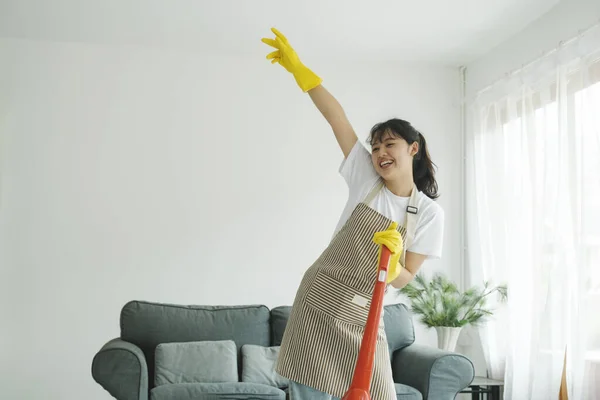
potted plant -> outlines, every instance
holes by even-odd
[[[498,294],[503,303],[507,298],[507,289],[506,285],[491,287],[489,282],[484,282],[483,288],[473,287],[461,292],[454,283],[438,272],[428,281],[420,274],[416,275],[413,281],[401,289],[400,293],[406,295],[411,301],[411,311],[415,314],[420,316],[420,320],[425,326],[436,329],[438,337],[438,347],[445,350],[454,351],[458,337],[462,328],[468,325],[477,325],[485,321],[486,317],[491,316],[494,312],[488,307],[487,298],[494,293]]]

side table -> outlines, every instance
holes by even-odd
[[[486,394],[485,399],[490,400],[500,400],[500,387],[504,385],[503,381],[491,379],[483,377],[475,377],[469,387],[459,393],[472,393],[471,400],[482,400],[484,399],[483,395]]]

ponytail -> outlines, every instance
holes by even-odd
[[[433,200],[439,197],[438,190],[438,186],[435,177],[435,165],[432,161],[429,154],[424,136],[418,131],[418,137],[417,142],[419,146],[419,150],[415,155],[413,159],[413,178],[418,190],[422,192]]]

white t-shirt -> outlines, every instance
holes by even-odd
[[[371,155],[358,140],[346,159],[344,159],[340,167],[339,171],[349,186],[349,197],[335,231],[334,235],[342,228],[358,203],[364,200],[371,190],[378,182],[380,178],[372,164]],[[418,210],[413,241],[405,250],[425,255],[430,259],[440,258],[442,254],[444,223],[444,211],[438,204],[419,190],[416,197]],[[397,222],[401,227],[404,223],[406,218],[406,209],[410,198],[397,196],[384,186],[375,197],[370,205],[374,209],[388,218]]]

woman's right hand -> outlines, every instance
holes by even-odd
[[[267,59],[272,60],[272,63],[278,63],[284,67],[289,72],[293,75],[299,87],[305,92],[315,88],[321,84],[323,80],[301,62],[297,54],[283,34],[273,27],[271,30],[276,35],[275,39],[263,38],[262,42],[277,49],[267,55]]]
[[[272,60],[272,63],[278,63],[293,75],[298,85],[303,91],[308,93],[314,104],[325,118],[331,127],[338,143],[345,157],[348,156],[358,139],[342,107],[332,94],[330,93],[321,85],[322,79],[303,64],[295,51],[289,43],[286,37],[273,27],[272,31],[275,35],[275,39],[263,38],[262,42],[277,49],[267,55],[267,59]]]

